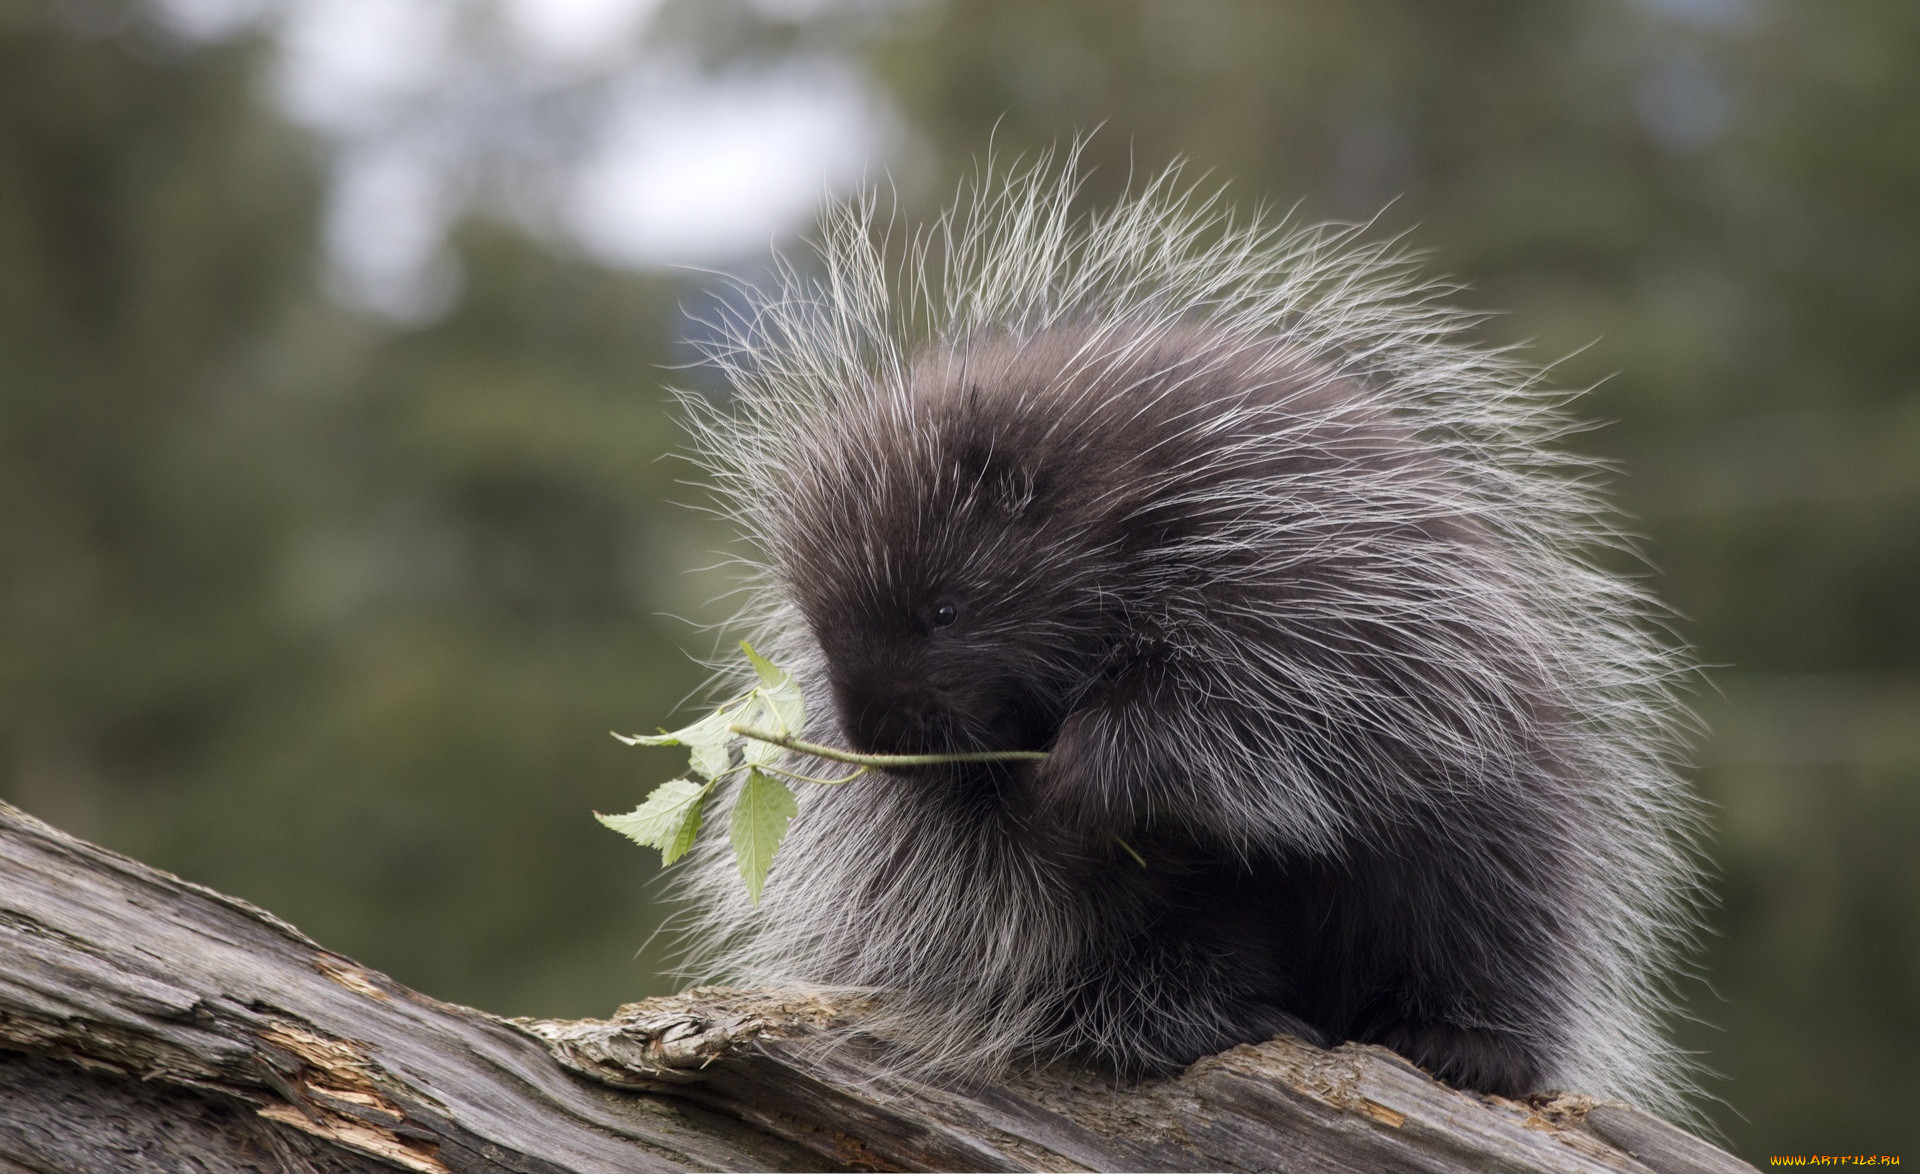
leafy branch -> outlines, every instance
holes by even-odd
[[[620,816],[595,815],[603,825],[661,853],[664,866],[673,864],[692,847],[702,827],[706,803],[723,780],[744,774],[729,821],[729,838],[750,899],[757,904],[773,858],[798,810],[797,798],[782,779],[827,786],[843,785],[879,769],[946,764],[1045,760],[1047,753],[1036,751],[972,752],[949,754],[861,754],[802,740],[806,712],[800,689],[790,676],[743,641],[741,647],[760,680],[756,687],[685,728],[652,736],[613,735],[629,745],[688,747],[691,771],[701,782],[677,778],[658,786],[636,810]],[[777,765],[783,750],[858,768],[841,778],[818,778]]]

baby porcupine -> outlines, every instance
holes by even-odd
[[[1288,1032],[1319,1043],[1380,1042],[1458,1086],[1504,1094],[1561,1086],[1680,1112],[1687,1067],[1662,1034],[1671,986],[1698,919],[1697,807],[1673,769],[1684,716],[1671,687],[1687,670],[1641,589],[1592,561],[1617,539],[1586,463],[1554,447],[1569,422],[1534,372],[1461,338],[1471,319],[1439,305],[1389,245],[1360,243],[1355,231],[1240,224],[1168,175],[1101,215],[1076,216],[1072,164],[990,179],[908,247],[897,272],[873,197],[840,208],[823,231],[819,277],[785,266],[712,350],[734,393],[722,407],[688,398],[704,464],[759,554],[746,628],[806,689],[812,738],[866,752],[1049,751],[1045,762],[932,767],[806,792],[759,906],[746,902],[724,845],[698,847],[687,881],[705,973],[754,982],[885,991],[869,1027],[916,1065],[982,1075],[1018,1058],[1078,1054],[1136,1074],[1166,1072],[1225,1047]]]

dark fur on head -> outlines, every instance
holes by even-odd
[[[1460,1086],[1512,1095],[1554,1084],[1675,1109],[1685,1081],[1660,1032],[1666,978],[1695,918],[1694,805],[1671,771],[1678,659],[1656,637],[1638,590],[1592,565],[1583,551],[1610,538],[1582,467],[1546,447],[1563,423],[1524,371],[1454,340],[1461,319],[1434,309],[1387,258],[1331,236],[1232,228],[1159,187],[1092,222],[1067,217],[1070,186],[1036,170],[954,216],[941,243],[949,299],[940,313],[896,305],[864,207],[843,216],[823,247],[834,283],[791,282],[723,357],[741,397],[736,413],[703,417],[708,461],[765,553],[758,631],[809,690],[817,737],[876,752],[1046,749],[1044,763],[935,768],[808,793],[758,910],[741,900],[722,852],[705,848],[691,885],[703,913],[706,956],[740,978],[891,991],[875,1029],[927,1066],[987,1070],[1021,1055],[1078,1053],[1132,1072],[1164,1072],[1226,1047],[1287,1031],[1317,1042],[1381,1042]],[[933,323],[917,340],[898,327],[917,316]]]

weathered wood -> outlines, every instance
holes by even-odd
[[[415,1171],[615,1171],[708,1168],[807,1168],[818,1160],[745,1125],[667,1099],[619,1093],[558,1067],[537,1038],[496,1018],[427,998],[324,949],[261,910],[73,839],[10,808],[0,807],[0,1045],[118,1080],[122,1091],[136,1081],[238,1109],[276,1127],[269,1137],[303,1133],[329,1144],[323,1152]],[[70,1154],[57,1162],[24,1150],[0,1154],[31,1169],[120,1171],[128,1165],[94,1162],[83,1148],[97,1127],[75,1123]],[[57,1125],[61,1109],[14,1096],[0,1107],[0,1146],[33,1115]],[[183,1135],[156,1151],[153,1169],[190,1169],[197,1142]],[[237,1149],[208,1161],[211,1169],[250,1170]],[[282,1158],[284,1169],[354,1169]],[[140,1106],[126,1100],[123,1116],[132,1123]],[[5,1067],[21,1072],[22,1055]]]
[[[932,1084],[884,1073],[873,1048],[850,1031],[858,1017],[817,998],[708,988],[625,1007],[610,1021],[520,1021],[550,1043],[568,1068],[621,1087],[674,1093],[757,1125],[834,1160],[905,1169],[1349,1170],[1468,1171],[1730,1171],[1752,1169],[1658,1119],[1627,1106],[1569,1094],[1516,1102],[1450,1090],[1386,1049],[1354,1044],[1327,1051],[1285,1037],[1204,1059],[1175,1080],[1122,1084],[1090,1072],[1053,1068],[982,1088]],[[1586,1125],[1596,1114],[1612,1125],[1611,1138],[1631,1134],[1633,1156]]]
[[[428,998],[322,948],[261,910],[78,841],[0,803],[0,1050],[0,1171],[621,1171],[663,1169],[1152,1169],[1653,1172],[1750,1170],[1721,1152],[1634,1109],[1569,1095],[1525,1104],[1456,1093],[1381,1049],[1349,1045],[1327,1053],[1284,1038],[1210,1057],[1176,1079],[1123,1086],[1092,1072],[1055,1067],[986,1087],[962,1087],[893,1075],[858,1031],[859,1005],[804,995],[705,989],[625,1007],[610,1021],[505,1020]]]

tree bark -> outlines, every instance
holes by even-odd
[[[889,1076],[858,1029],[859,1005],[802,994],[705,988],[624,1007],[611,1020],[509,1020],[431,999],[320,947],[271,914],[70,837],[0,803],[0,1173],[210,1171],[599,1172],[672,1169],[1145,1170],[1728,1172],[1752,1168],[1634,1108],[1568,1094],[1515,1102],[1451,1091],[1384,1049],[1351,1045],[1324,1052],[1285,1037],[1205,1059],[1174,1080],[1127,1084],[1067,1066],[1023,1073],[996,1085],[967,1087]]]

